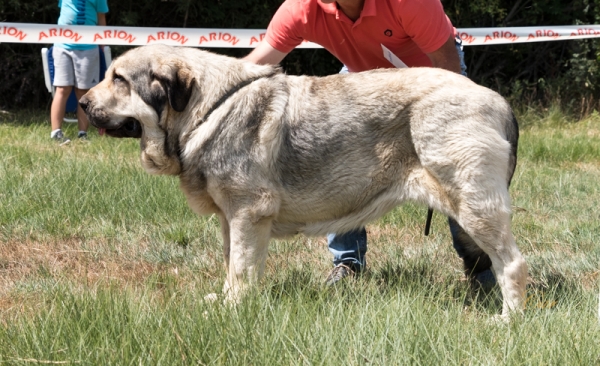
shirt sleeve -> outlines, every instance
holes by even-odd
[[[454,28],[445,13],[440,0],[401,0],[398,9],[398,16],[405,31],[424,53],[430,53],[436,51],[447,41],[450,36],[454,34]]]
[[[97,10],[96,8],[97,13],[108,13],[109,9],[108,7],[107,0],[98,0],[97,5],[96,3]]]
[[[293,5],[291,1],[287,1],[282,4],[273,17],[267,29],[265,39],[272,47],[281,52],[286,53],[291,52],[294,48],[302,43],[303,39],[299,30],[299,26],[298,22],[299,16],[298,12],[294,10]]]

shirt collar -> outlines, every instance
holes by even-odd
[[[376,8],[376,4],[377,0],[365,0],[362,11],[360,17],[357,22],[363,17],[368,16],[375,16],[377,13]],[[338,20],[340,19],[340,13],[337,7],[337,3],[325,4],[318,0],[317,1],[319,5],[325,13],[335,15]]]

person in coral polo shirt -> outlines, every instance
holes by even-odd
[[[439,0],[286,0],[280,7],[270,22],[264,40],[243,59],[260,64],[277,64],[290,52],[304,41],[314,42],[322,46],[339,59],[345,65],[340,72],[358,72],[380,68],[407,67],[434,67],[446,69],[467,76],[460,39],[455,36],[455,29],[446,15]],[[331,285],[348,276],[360,273],[366,267],[367,235],[365,227],[346,233],[328,234],[328,246],[334,257],[334,268],[325,282]],[[466,273],[473,279],[487,286],[495,284],[495,279],[490,269],[492,264],[487,257],[482,260],[469,255],[468,244],[463,240],[469,240],[460,226],[449,217],[449,223],[455,249],[464,262]]]

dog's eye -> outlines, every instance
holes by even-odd
[[[113,78],[113,82],[117,83],[121,82],[125,82],[125,79],[121,76],[117,74],[114,74]]]

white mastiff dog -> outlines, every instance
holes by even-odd
[[[216,214],[220,219],[227,276],[224,288],[227,299],[236,301],[247,286],[257,281],[262,275],[270,239],[298,234],[323,235],[329,232],[343,232],[363,226],[408,200],[422,203],[449,216],[461,226],[471,245],[468,250],[490,261],[503,295],[503,317],[523,308],[527,267],[511,232],[511,208],[508,188],[516,163],[518,127],[510,107],[502,97],[460,75],[434,68],[390,69],[324,77],[287,76],[274,66],[258,65],[196,49],[155,45],[133,49],[114,61],[103,82],[89,91],[80,101],[92,124],[113,136],[141,138],[141,163],[148,173],[177,175],[190,206],[198,215]]]

